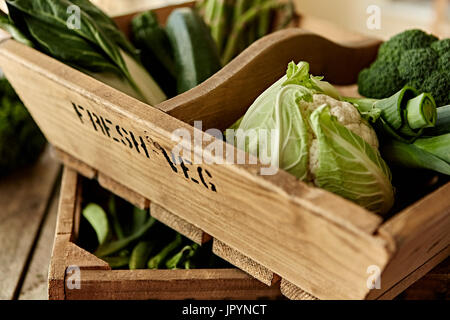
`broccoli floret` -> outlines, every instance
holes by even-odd
[[[450,50],[445,53],[444,53],[439,57],[438,64],[439,68],[443,73],[447,75],[447,79],[448,78],[450,77]]]
[[[364,96],[378,99],[390,96],[399,91],[404,86],[405,82],[400,77],[398,73],[397,66],[395,63],[384,61],[374,63],[370,68],[362,70],[358,77],[358,90],[360,94]]]
[[[371,98],[381,99],[389,97],[393,94],[398,91],[406,84],[412,86],[420,92],[430,92],[438,105],[450,104],[450,95],[448,91],[448,82],[450,78],[450,39],[439,40],[435,37],[417,29],[405,31],[395,36],[380,46],[376,61],[368,68],[361,71],[358,78],[358,88],[361,95]]]
[[[391,55],[397,51],[403,52],[407,50],[413,49],[426,48],[430,46],[434,42],[439,39],[434,36],[426,33],[418,29],[413,29],[411,30],[407,30],[394,36],[386,42],[381,45],[379,51],[378,55],[381,57],[385,55]]]
[[[6,79],[2,78],[0,81],[0,176],[6,175],[16,168],[23,166],[36,160],[45,145],[46,141],[44,137],[28,112]]]
[[[420,79],[422,80],[429,76],[436,68],[438,62],[439,56],[435,51],[430,48],[423,48],[419,49],[412,49],[404,52],[401,57],[398,67],[398,70],[401,78],[406,79]]]
[[[448,104],[450,100],[449,99],[450,84],[449,77],[442,73],[440,70],[435,70],[430,76],[426,78],[421,87],[421,91],[431,93],[435,100],[437,106],[442,106]]]
[[[450,38],[448,38],[434,42],[431,44],[431,48],[436,51],[439,55],[442,55],[450,51]]]

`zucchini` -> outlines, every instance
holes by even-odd
[[[153,77],[168,97],[172,97],[176,95],[176,73],[173,52],[168,37],[164,28],[159,24],[155,13],[151,10],[140,14],[133,19],[131,24],[132,28],[132,43],[140,50],[142,63],[147,70]]]
[[[190,8],[180,8],[173,11],[169,17],[167,22],[166,29],[172,47],[174,51],[175,62],[175,66],[177,73],[177,92],[180,94],[198,85],[222,68],[218,50],[208,28],[202,19],[195,11]]]

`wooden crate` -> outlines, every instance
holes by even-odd
[[[0,65],[49,141],[58,149],[68,165],[73,165],[83,173],[113,185],[117,193],[135,194],[131,197],[144,206],[149,202],[163,210],[160,219],[173,228],[183,230],[187,225],[194,234],[206,234],[213,239],[215,252],[266,284],[279,283],[284,294],[291,298],[346,299],[392,298],[450,254],[450,182],[387,220],[327,191],[310,187],[281,170],[274,176],[260,176],[260,165],[218,164],[213,162],[218,158],[207,150],[203,153],[204,163],[197,165],[184,161],[183,166],[171,162],[170,152],[179,143],[171,139],[174,129],[181,129],[202,141],[204,149],[212,138],[205,130],[211,128],[225,129],[243,114],[256,97],[283,74],[289,61],[305,60],[311,63],[311,73],[325,76],[327,80],[338,85],[354,84],[359,71],[375,59],[379,42],[371,40],[348,44],[337,44],[300,29],[288,29],[265,37],[254,44],[215,75],[194,89],[158,105],[151,107],[113,89],[45,55],[11,40],[4,40],[0,46]],[[366,286],[372,265],[381,271],[381,288],[372,290]],[[202,150],[185,148],[185,157],[199,155]],[[202,120],[202,131],[193,127],[194,120]],[[242,151],[232,149],[233,155],[243,155]],[[225,144],[216,140],[217,145],[225,150]],[[120,22],[125,25],[129,16]]]
[[[51,300],[62,299],[188,299],[234,299],[281,298],[279,285],[268,287],[240,270],[232,268],[228,269],[154,270],[112,270],[107,263],[81,248],[76,243],[79,227],[82,196],[83,178],[75,171],[66,167],[63,174],[55,240],[50,264],[48,293]],[[79,274],[72,273],[74,265],[79,269]],[[79,275],[79,288],[73,277]]]

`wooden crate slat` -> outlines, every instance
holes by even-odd
[[[150,212],[153,217],[161,222],[185,236],[191,240],[201,245],[211,240],[211,236],[207,234],[200,229],[189,223],[183,219],[173,214],[162,207],[151,202],[150,208]]]
[[[191,270],[135,270],[131,271],[119,270],[106,271],[96,270],[83,270],[81,274],[83,290],[66,290],[67,299],[184,299],[234,299],[275,298],[280,297],[279,288],[269,288],[237,269],[221,269],[199,270],[193,269]]]
[[[61,186],[61,195],[59,201],[58,218],[56,228],[56,235],[63,235],[65,234],[72,235],[74,228],[75,223],[74,222],[77,203],[79,179],[76,171],[67,167],[63,172]]]
[[[150,205],[150,201],[144,197],[137,193],[124,186],[113,179],[104,174],[100,172],[98,174],[98,181],[101,186],[129,202],[135,206],[141,209],[149,209]]]
[[[52,148],[52,154],[53,152],[55,158],[62,162],[68,167],[73,169],[80,173],[82,175],[90,179],[92,179],[96,177],[97,173],[97,171],[93,168],[89,166],[85,163],[67,153],[60,149],[55,147]]]
[[[224,243],[216,239],[213,239],[213,252],[217,255],[229,262],[240,269],[246,272],[266,285],[269,286],[273,285],[279,281],[279,277],[270,270],[247,257],[238,251],[228,246]]]
[[[443,250],[427,261],[422,265],[414,271],[390,288],[377,298],[381,300],[390,300],[396,297],[410,286],[420,279],[430,271],[433,267],[437,265],[448,257],[450,253],[450,248],[448,245],[447,248]],[[448,282],[448,273],[447,276],[447,284]],[[382,283],[383,285],[383,278],[381,278]]]
[[[237,269],[207,269],[173,270],[111,270],[107,263],[79,247],[72,242],[75,238],[73,233],[56,233],[49,274],[49,298],[53,300],[58,299],[206,299],[220,299],[231,298],[235,299],[278,298],[281,294],[278,287],[269,288]],[[59,211],[58,219],[68,218],[79,219],[74,211],[80,211],[77,199],[81,197],[81,183],[78,175],[72,169],[66,168],[64,172],[61,192],[63,196],[67,191],[66,201],[61,201]],[[66,269],[71,265],[80,267],[80,285],[79,289],[70,288],[67,283]],[[77,222],[73,221],[70,225],[74,226]],[[67,200],[72,198],[72,204]]]
[[[450,204],[448,200],[450,199],[450,182],[393,217],[380,227],[379,234],[391,239],[391,246],[396,253],[382,274],[382,288],[381,292],[371,291],[369,297],[373,298],[390,288],[396,283],[410,274],[441,251],[449,247],[450,241]]]
[[[305,291],[296,286],[285,279],[281,279],[280,290],[281,288],[281,293],[288,298],[292,300],[317,300],[317,298],[311,295]]]

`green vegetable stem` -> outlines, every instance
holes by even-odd
[[[97,234],[98,242],[100,246],[104,244],[110,235],[110,230],[108,218],[104,210],[98,205],[94,203],[90,203],[83,209],[82,214],[87,220],[93,228]]]
[[[389,136],[404,142],[412,142],[423,133],[423,129],[435,126],[437,115],[436,105],[432,96],[426,93],[417,94],[417,90],[408,86],[406,86],[391,97],[379,100],[375,99],[361,98],[344,98],[344,100],[350,102],[363,114],[376,110],[380,111],[378,119],[370,119],[375,123],[375,127],[382,136]]]
[[[166,263],[166,267],[169,269],[176,269],[181,267],[187,269],[189,269],[191,265],[192,261],[192,259],[198,251],[199,247],[199,245],[195,243],[191,244],[184,247],[177,253],[172,257],[168,259]]]
[[[144,269],[152,251],[154,247],[154,243],[149,241],[140,241],[134,248],[131,254],[131,256],[129,262],[129,268],[130,270],[139,269]]]
[[[158,269],[163,263],[169,254],[178,248],[182,243],[182,238],[180,234],[177,234],[174,240],[166,246],[156,255],[149,260],[147,265],[149,269]]]
[[[122,239],[125,237],[117,214],[115,196],[111,194],[108,203],[109,212],[112,218],[112,223],[114,231],[118,239]]]
[[[263,5],[253,6],[242,15],[234,24],[230,34],[222,56],[222,62],[224,65],[228,63],[237,54],[238,42],[239,37],[242,35],[246,28],[256,21],[260,14],[264,11],[268,10],[277,9],[284,6],[276,1],[266,1]],[[251,35],[254,31],[249,31]]]
[[[98,248],[94,254],[99,257],[105,257],[113,254],[125,248],[135,241],[139,239],[146,234],[149,229],[154,225],[156,221],[154,218],[149,218],[146,222],[141,228],[134,233],[122,239],[116,240],[117,241],[108,242]]]

